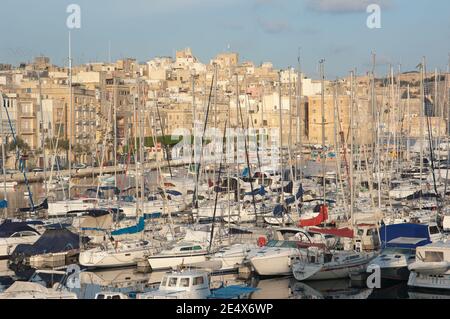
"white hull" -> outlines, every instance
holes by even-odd
[[[95,207],[93,203],[80,200],[72,200],[68,201],[60,201],[52,203],[48,203],[48,214],[50,217],[55,216],[62,216],[67,214],[67,212],[77,210],[84,210],[91,209]]]
[[[138,260],[144,258],[148,252],[147,250],[141,250],[137,251],[128,252],[96,251],[84,251],[80,253],[79,260],[80,265],[91,268],[106,268],[123,267],[132,266],[136,265]]]
[[[311,280],[323,280],[338,279],[349,278],[350,272],[356,272],[363,271],[367,265],[367,261],[363,261],[353,264],[348,264],[328,266],[324,265],[314,264],[295,264],[293,267],[293,274],[296,280],[300,281]]]
[[[416,288],[440,289],[450,290],[450,273],[445,274],[437,276],[438,275],[423,274],[417,273],[413,271],[410,274],[408,281],[408,286]]]
[[[175,268],[180,265],[184,264],[188,264],[206,261],[206,257],[207,253],[203,253],[196,255],[187,255],[183,256],[171,255],[159,255],[149,256],[148,260],[152,270],[169,269]]]
[[[1,238],[0,241],[0,258],[6,258],[10,256],[17,246],[17,245],[22,244],[32,244],[36,242],[40,237],[40,235],[35,235],[37,236],[31,236],[12,238]]]
[[[251,265],[258,274],[262,276],[276,276],[289,275],[292,273],[291,264],[291,257],[298,256],[300,250],[292,248],[264,248],[254,256],[250,258]]]

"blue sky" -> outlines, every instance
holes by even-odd
[[[141,61],[146,61],[155,56],[171,56],[177,48],[192,47],[194,54],[205,64],[217,53],[230,49],[239,53],[242,60],[251,60],[258,64],[264,61],[272,61],[276,67],[296,66],[298,50],[300,46],[304,68],[310,76],[317,77],[317,63],[322,58],[326,59],[327,78],[346,75],[355,67],[361,74],[369,70],[370,55],[373,50],[377,53],[379,64],[376,72],[385,74],[388,63],[396,64],[401,63],[404,70],[414,69],[424,54],[427,58],[429,69],[446,67],[450,50],[450,1],[445,0],[237,0],[6,0],[1,0],[0,39],[0,62],[17,64],[22,61],[29,61],[34,56],[42,54],[50,56],[55,64],[63,65],[67,62],[68,39],[66,6],[73,3],[81,5],[82,28],[73,32],[73,52],[75,64],[108,59],[108,44],[110,40],[112,59],[134,57]],[[380,3],[382,8],[381,29],[370,29],[365,25],[368,14],[365,10],[367,3]]]

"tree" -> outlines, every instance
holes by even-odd
[[[21,151],[29,151],[30,149],[29,145],[21,138],[17,136],[15,141],[13,140],[9,143],[8,148],[9,151],[16,151],[16,147]]]

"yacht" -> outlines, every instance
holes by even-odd
[[[207,248],[204,244],[186,242],[182,242],[169,249],[165,249],[158,253],[149,256],[148,260],[152,270],[168,269],[175,268],[180,265],[184,264],[188,264],[202,262],[206,261],[207,257],[209,253]]]
[[[80,266],[91,268],[110,268],[132,266],[136,265],[138,260],[142,259],[149,255],[153,252],[153,247],[150,242],[141,240],[128,240],[126,241],[119,241],[112,243],[108,243],[101,246],[80,252],[79,259]]]
[[[298,228],[280,228],[275,231],[273,239],[268,241],[263,247],[256,248],[249,252],[247,258],[254,270],[261,276],[283,276],[292,274],[291,263],[292,258],[299,257],[302,252],[299,248],[311,246],[319,246],[325,248],[334,240],[331,236],[310,232],[306,230]]]
[[[407,281],[409,277],[409,273],[408,266],[415,261],[416,248],[431,243],[429,229],[428,225],[405,223],[382,226],[380,232],[380,237],[382,250],[379,256],[372,260],[370,264],[380,267],[382,279]],[[368,267],[368,272],[371,272],[372,267]]]
[[[208,272],[195,270],[191,271],[184,271],[167,273],[163,278],[158,289],[156,290],[135,295],[137,299],[205,299],[212,294],[209,285],[210,280]]]
[[[230,246],[224,247],[220,249],[209,258],[210,261],[220,261],[222,267],[218,270],[222,272],[228,271],[232,271],[238,269],[244,262],[248,255],[252,249],[256,248],[256,245],[252,244],[235,244]]]
[[[33,275],[28,282],[16,281],[8,288],[4,292],[0,293],[0,299],[77,299],[77,295],[75,293],[68,291],[64,284],[68,277],[66,272],[62,271],[48,270],[50,271],[37,270]],[[37,282],[32,282],[42,274],[49,274],[53,276],[62,276],[61,282],[54,284],[50,289]]]
[[[415,288],[426,288],[450,290],[450,242],[441,241],[416,248],[416,261],[412,263],[408,266],[410,273],[408,281],[408,286]]]
[[[10,256],[15,249],[19,244],[33,244],[40,238],[41,234],[35,229],[25,222],[14,222],[6,221],[0,225],[0,258],[6,258]]]
[[[136,299],[240,299],[255,291],[255,288],[247,287],[240,285],[223,286],[223,281],[220,287],[212,289],[210,286],[210,273],[204,270],[184,270],[180,271],[175,271],[167,273],[162,279],[159,288],[145,293],[136,294]]]
[[[304,255],[292,262],[292,271],[295,279],[299,281],[314,280],[324,280],[348,278],[351,272],[359,272],[364,270],[374,255],[372,254],[349,251],[327,251],[321,250],[316,247],[310,247],[306,249],[306,256]]]

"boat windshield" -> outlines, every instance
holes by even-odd
[[[295,241],[287,241],[269,240],[266,246],[268,247],[272,247],[289,248],[297,248],[297,242]]]
[[[390,248],[386,248],[382,251],[381,256],[386,255],[393,254],[397,254],[414,255],[415,253],[415,249],[405,248],[400,248],[388,247]]]

